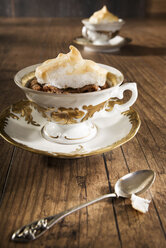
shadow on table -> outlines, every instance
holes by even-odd
[[[119,53],[117,53],[117,55],[126,56],[146,56],[151,55],[155,56],[160,55],[166,55],[166,47],[151,47],[139,45],[130,44],[122,48],[121,49]]]

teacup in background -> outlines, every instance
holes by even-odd
[[[117,85],[103,90],[99,91],[84,93],[77,93],[63,94],[59,95],[54,93],[50,93],[38,91],[33,90],[25,86],[28,81],[34,77],[34,72],[36,68],[39,64],[27,67],[17,73],[14,79],[16,83],[24,92],[29,100],[36,103],[39,108],[43,111],[44,115],[47,120],[46,124],[41,130],[43,137],[50,141],[65,144],[73,144],[85,142],[93,138],[97,132],[97,127],[93,124],[93,120],[97,118],[102,118],[108,114],[109,116],[113,116],[129,109],[129,107],[133,105],[137,98],[138,93],[136,83],[126,83],[122,85],[123,80],[123,76],[121,72],[114,68],[106,65],[98,64],[103,67],[115,75],[117,80]],[[130,90],[132,93],[132,95],[128,102],[124,103],[116,98],[122,99],[125,90]]]
[[[82,22],[84,25],[82,29],[82,33],[83,37],[84,37],[90,41],[95,42],[96,42],[98,38],[100,41],[100,36],[101,34],[98,35],[98,32],[105,32],[105,36],[103,33],[102,38],[103,42],[106,42],[117,35],[124,24],[125,22],[121,19],[120,19],[117,21],[105,23],[98,24],[94,24],[90,23],[88,19],[83,19]]]

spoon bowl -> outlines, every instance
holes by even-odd
[[[138,171],[131,173],[128,174],[119,179],[115,185],[115,193],[119,196],[127,198],[131,197],[132,194],[140,194],[144,192],[151,186],[155,179],[155,173],[151,170],[141,170],[139,171]]]

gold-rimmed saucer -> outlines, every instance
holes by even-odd
[[[83,47],[85,51],[100,52],[111,53],[119,51],[121,47],[125,46],[126,45],[131,42],[131,39],[129,38],[125,38],[119,35],[116,36],[110,40],[110,43],[105,45],[96,45],[89,41],[85,38],[81,36],[74,39],[73,42],[78,45]]]
[[[125,143],[131,139],[135,136],[140,126],[140,119],[138,114],[133,108],[121,114],[117,114],[113,117],[109,117],[109,113],[107,117],[94,120],[94,124],[97,128],[97,133],[95,137],[91,140],[84,143],[71,145],[67,145],[55,143],[49,141],[43,138],[41,131],[43,127],[47,121],[38,107],[32,102],[25,100],[23,100],[12,105],[5,110],[0,114],[0,134],[5,140],[14,145],[23,149],[37,153],[45,155],[54,156],[52,157],[71,158],[82,157],[94,155],[109,151]]]

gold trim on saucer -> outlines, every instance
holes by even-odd
[[[60,135],[55,136],[49,135],[45,129],[44,131],[44,126],[41,130],[41,132],[44,138],[45,138],[44,135],[44,134],[48,136],[49,138],[53,139],[57,139],[63,137],[61,135],[59,136]],[[69,140],[80,140],[85,138],[89,136],[90,134],[89,132],[88,135],[78,138],[70,138],[66,136],[63,136],[64,139]]]
[[[45,129],[45,126],[43,126],[41,130],[41,133],[45,139],[44,135],[46,135],[51,138],[53,139],[57,139],[61,136],[58,136],[60,135],[54,136],[49,135]]]
[[[5,132],[5,127],[6,127],[8,123],[8,119],[11,117],[17,119],[18,119],[18,116],[12,115],[11,115],[10,111],[13,107],[13,106],[17,107],[17,104],[20,106],[22,105],[21,102],[28,102],[30,101],[22,101],[20,102],[12,105],[5,110],[0,114],[0,136],[6,140],[8,142],[13,145],[26,150],[32,152],[44,155],[62,158],[74,158],[83,157],[100,154],[111,150],[116,148],[130,140],[135,136],[139,128],[141,123],[140,118],[137,112],[132,108],[129,108],[131,109],[121,114],[128,116],[129,120],[132,125],[130,132],[125,137],[109,146],[101,148],[91,152],[88,152],[83,149],[82,148],[80,144],[80,149],[77,148],[77,149],[69,154],[70,153],[60,153],[43,151],[29,147],[14,140]],[[20,110],[19,108],[19,112],[20,114]]]

